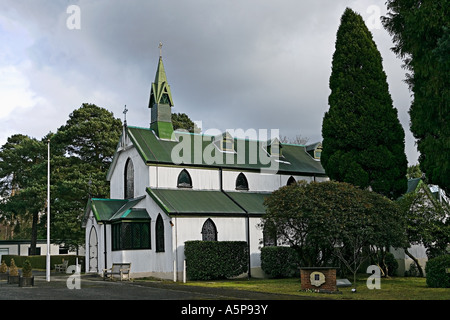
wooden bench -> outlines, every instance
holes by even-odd
[[[108,269],[103,269],[103,272],[104,280],[109,277],[112,281],[114,276],[119,276],[119,277],[121,281],[126,278],[130,281],[130,275],[131,263],[113,263],[112,267]]]
[[[55,271],[58,272],[66,272],[68,266],[68,262],[70,261],[66,260],[63,259],[62,264],[55,264]]]

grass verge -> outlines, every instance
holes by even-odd
[[[233,289],[282,294],[297,295],[314,298],[319,297],[342,300],[450,300],[450,289],[446,288],[429,288],[426,284],[426,278],[404,277],[400,277],[382,278],[380,289],[368,289],[366,285],[367,275],[358,275],[356,285],[356,294],[351,291],[352,287],[339,288],[340,294],[311,293],[300,291],[300,281],[298,278],[280,279],[238,279],[226,280],[204,281],[190,281],[185,284],[187,286],[198,286]]]

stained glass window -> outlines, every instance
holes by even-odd
[[[296,183],[296,182],[295,178],[291,176],[288,180],[287,183],[288,186]]]
[[[239,190],[249,190],[248,183],[248,182],[244,174],[242,173],[240,173],[237,178],[236,181],[236,189]]]
[[[211,219],[207,219],[203,225],[202,230],[202,240],[205,241],[217,241],[217,231],[216,227],[214,223]]]
[[[178,178],[177,186],[180,188],[192,188],[192,181],[190,176],[188,172],[184,169],[179,175]]]
[[[277,246],[277,237],[275,231],[270,228],[266,227],[264,227],[263,232],[263,245],[266,246]]]
[[[133,198],[134,196],[134,168],[133,163],[131,159],[128,159],[125,166],[124,181],[124,188],[125,192],[124,197],[126,199]]]
[[[150,228],[148,222],[120,222],[112,225],[112,250],[125,250],[146,249],[151,249],[150,240]]]
[[[156,222],[156,227],[155,225],[156,233],[156,252],[163,252],[165,251],[164,238],[164,223],[162,218],[161,215],[158,215]]]

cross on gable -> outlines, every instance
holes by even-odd
[[[124,121],[126,124],[126,115],[128,111],[127,107],[125,106],[127,105],[125,105],[123,113],[124,115]]]

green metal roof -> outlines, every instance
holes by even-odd
[[[278,168],[278,172],[290,174],[297,174],[325,176],[325,172],[319,161],[314,160],[305,150],[305,146],[297,145],[283,144],[283,156],[276,160],[266,152],[264,143],[254,140],[234,138],[234,148],[235,152],[222,152],[214,146],[214,137],[200,134],[194,134],[176,131],[175,135],[178,141],[159,140],[149,128],[141,128],[128,126],[127,130],[130,138],[144,161],[148,164],[159,164],[218,167],[243,170],[256,170],[269,169],[274,163]],[[174,162],[172,158],[172,151],[177,155],[181,156],[180,163]],[[187,150],[186,154],[180,152],[182,146]],[[211,159],[206,159],[205,155],[210,155]],[[275,161],[271,165],[271,161]]]
[[[207,191],[202,190],[180,189],[156,189],[146,188],[149,194],[160,206],[168,214],[175,214],[179,215],[188,214],[196,214],[241,215],[246,213],[222,192],[209,190]]]
[[[168,215],[224,215],[231,216],[260,215],[265,214],[265,208],[263,204],[264,198],[270,194],[268,193],[234,192],[227,192],[212,190],[173,189],[172,189],[161,189],[147,188],[147,192]]]
[[[93,198],[89,200],[87,205],[86,216],[89,212],[89,208],[91,209],[95,217],[98,222],[109,222],[122,219],[149,219],[149,215],[145,209],[133,208],[135,205],[145,198],[144,196],[138,198],[132,199],[109,199]]]
[[[128,200],[120,199],[105,199],[93,198],[89,200],[88,206],[90,206],[95,217],[97,221],[106,221],[110,219],[121,207],[128,202]]]
[[[266,208],[264,205],[264,199],[268,197],[272,193],[260,193],[248,192],[245,191],[241,192],[226,192],[227,196],[228,195],[242,207],[249,214],[265,214]]]
[[[422,183],[422,182],[421,178],[416,178],[412,179],[409,179],[407,183],[407,189],[406,193],[410,193],[416,191],[417,188],[420,183]]]
[[[149,220],[149,215],[146,209],[140,208],[131,208],[122,213],[120,216],[114,218],[113,216],[110,220],[111,221],[124,220]]]
[[[171,92],[170,87],[168,84],[166,75],[162,59],[160,56],[159,60],[157,70],[155,77],[155,81],[152,84],[149,103],[149,108],[152,108],[155,103],[160,103],[165,94],[168,100],[164,102],[172,106],[174,106]]]

